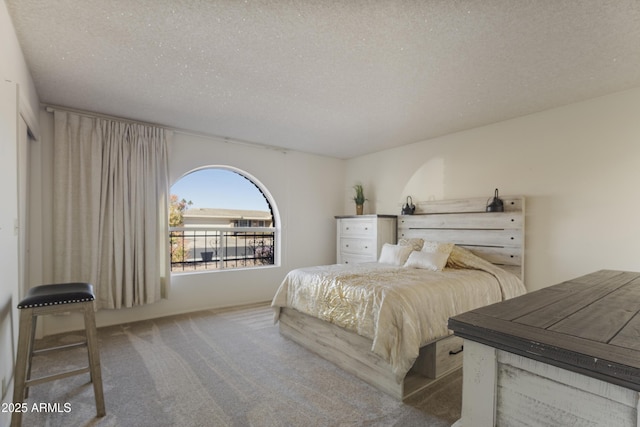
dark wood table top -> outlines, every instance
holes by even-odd
[[[640,273],[608,270],[602,270],[515,298],[467,312],[449,319],[449,327],[456,335],[503,350],[586,375],[597,378],[635,390],[640,392]]]

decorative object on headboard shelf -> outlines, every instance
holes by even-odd
[[[362,215],[363,213],[363,207],[364,203],[367,199],[364,196],[363,186],[361,184],[357,184],[353,187],[355,191],[354,201],[356,205],[356,214],[358,215]]]
[[[498,190],[496,187],[493,200],[489,203],[487,204],[486,209],[487,212],[504,212],[504,206],[503,201],[499,198],[498,194]]]
[[[406,202],[403,206],[401,211],[402,215],[413,215],[415,211],[415,206],[412,201],[412,197],[411,196],[407,196]]]

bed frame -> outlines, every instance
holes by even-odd
[[[288,308],[282,308],[279,322],[281,335],[287,337],[375,387],[399,400],[403,400],[423,390],[462,366],[462,339],[453,335],[430,343],[420,349],[420,354],[413,367],[401,383],[396,382],[389,363],[371,351],[372,341],[340,327]],[[398,238],[422,238],[427,240],[452,242],[468,249],[479,256],[522,278],[524,274],[524,196],[502,197],[505,212],[486,212],[487,199],[481,198],[420,202],[416,202],[416,215],[403,215],[398,217]]]

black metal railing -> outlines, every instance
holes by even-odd
[[[171,227],[170,233],[171,272],[201,271],[240,268],[255,267],[274,264],[275,229],[270,227]]]

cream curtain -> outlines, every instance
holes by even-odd
[[[54,110],[54,147],[53,198],[54,278],[56,282],[84,281],[94,284],[98,306],[102,308],[123,308],[152,303],[166,297],[169,283],[168,200],[168,144],[172,132],[159,128]]]

